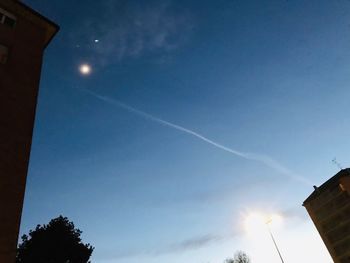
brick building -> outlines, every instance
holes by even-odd
[[[350,168],[342,170],[319,187],[315,187],[314,191],[303,203],[323,240],[335,263],[350,263]]]
[[[0,263],[13,263],[15,258],[26,180],[31,144],[37,98],[43,55],[45,49],[58,30],[58,26],[22,3],[15,0],[0,0]]]

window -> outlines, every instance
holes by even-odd
[[[16,20],[17,20],[15,16],[1,8],[0,9],[0,24],[3,24],[10,27],[14,27],[16,24]]]
[[[346,189],[344,185],[340,183],[339,186],[340,187],[342,191],[346,191]]]
[[[5,46],[0,44],[0,64],[5,64],[7,62],[8,54],[8,48]]]
[[[6,16],[5,17],[3,24],[8,25],[6,26],[14,27],[16,23],[16,20]]]

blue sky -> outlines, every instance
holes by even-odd
[[[243,232],[242,222],[247,211],[257,211],[283,214],[285,226],[275,230],[286,260],[293,261],[297,251],[305,253],[305,259],[318,255],[317,263],[331,262],[327,252],[301,203],[312,192],[312,184],[318,185],[337,172],[338,168],[330,161],[335,157],[346,168],[349,164],[349,116],[348,111],[350,71],[350,2],[345,0],[327,1],[223,1],[120,1],[116,0],[72,2],[28,0],[24,2],[61,25],[61,30],[47,49],[44,62],[21,229],[22,233],[61,214],[69,217],[83,232],[83,240],[94,245],[93,262],[199,262],[221,262],[238,250],[245,250],[255,262],[279,262],[271,242],[258,246]],[[288,172],[282,171],[273,165],[232,154],[176,128],[158,123],[154,117],[197,133],[221,145],[236,151],[268,157]],[[82,76],[77,68],[87,62],[93,70],[89,76]],[[118,101],[152,116],[151,118],[119,106]]]

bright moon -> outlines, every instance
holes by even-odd
[[[82,64],[79,68],[80,73],[84,75],[87,75],[91,73],[91,69],[90,65],[86,64]]]

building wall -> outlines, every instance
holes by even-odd
[[[315,199],[303,204],[304,205],[313,221],[335,263],[350,263],[350,192],[345,189],[341,184],[349,183],[349,177],[344,177],[339,179],[336,183],[322,189]]]
[[[17,16],[17,22],[14,28],[0,24],[0,45],[8,46],[9,52],[6,64],[0,64],[0,210],[0,263],[14,263],[23,201],[26,181],[33,128],[43,53],[45,42],[45,29],[37,26],[27,20],[25,17]],[[0,1],[0,7],[11,12],[11,8],[7,7],[4,8]]]

